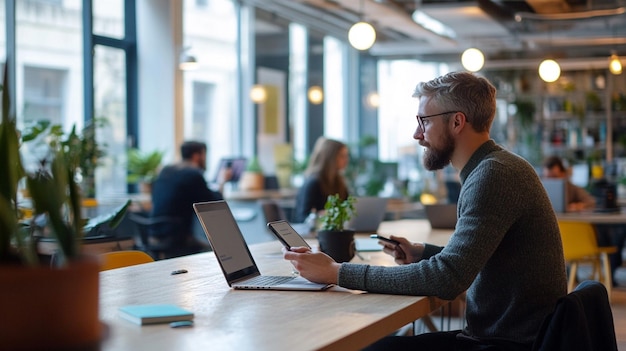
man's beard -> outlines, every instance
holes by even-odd
[[[444,145],[442,149],[435,149],[432,145],[426,149],[423,160],[424,167],[428,170],[432,171],[442,169],[449,164],[453,153],[455,148],[455,141],[451,136],[449,132],[445,133],[442,142],[443,146]]]

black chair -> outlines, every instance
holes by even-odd
[[[264,200],[259,200],[264,217],[266,223],[281,220],[288,220],[287,216],[284,211],[276,201],[268,199]]]
[[[604,351],[617,350],[617,345],[613,318],[606,288],[600,283],[596,281],[584,281],[572,292],[559,300],[553,313],[546,317],[543,323],[533,346],[533,351],[575,350]]]
[[[135,223],[137,230],[135,234],[135,249],[143,251],[150,255],[153,259],[158,260],[165,258],[165,252],[170,247],[164,243],[157,244],[152,240],[151,240],[149,235],[150,227],[155,225],[176,223],[180,222],[178,218],[165,216],[159,217],[150,217],[148,213],[130,212],[126,215],[131,221]]]

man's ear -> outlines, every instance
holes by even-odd
[[[453,119],[454,127],[457,128],[457,127],[465,125],[466,121],[465,115],[463,113],[459,112],[458,112],[454,114]]]

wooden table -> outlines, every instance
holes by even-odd
[[[284,189],[262,190],[250,190],[246,191],[242,190],[234,190],[224,191],[223,195],[226,200],[253,201],[265,199],[276,199],[274,200],[295,199],[297,193],[297,189],[289,188],[282,188]]]
[[[626,224],[626,212],[625,208],[621,208],[621,212],[611,213],[604,213],[587,211],[562,213],[557,214],[558,220],[567,220],[572,221],[587,222],[595,224]]]
[[[443,302],[437,298],[364,293],[338,288],[323,292],[253,291],[238,291],[229,289],[212,252],[101,272],[100,314],[109,331],[102,345],[102,350],[300,350],[357,350],[389,334],[438,308]],[[173,329],[167,324],[140,326],[130,323],[118,316],[117,309],[124,304],[174,303],[195,313],[195,326],[191,328]],[[251,250],[263,274],[289,274],[293,271],[290,263],[282,259],[281,246],[277,241],[251,245]],[[392,262],[388,255],[371,253],[380,262]],[[186,274],[170,275],[170,271],[188,269]]]

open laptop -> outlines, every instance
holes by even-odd
[[[553,207],[555,213],[565,213],[567,208],[567,187],[565,179],[555,178],[542,178],[541,181],[547,193]]]
[[[194,210],[212,247],[224,275],[229,286],[235,289],[299,290],[324,290],[332,286],[327,284],[317,284],[298,276],[262,276],[253,258],[241,232],[227,203],[223,201],[197,203],[193,204]]]
[[[430,223],[432,229],[455,229],[456,224],[457,220],[457,208],[456,204],[428,204],[424,206],[425,214],[427,218]]]
[[[357,197],[355,204],[356,215],[347,223],[346,228],[352,229],[356,232],[362,232],[373,233],[377,232],[379,225],[383,221],[386,211],[388,199],[379,197]]]

